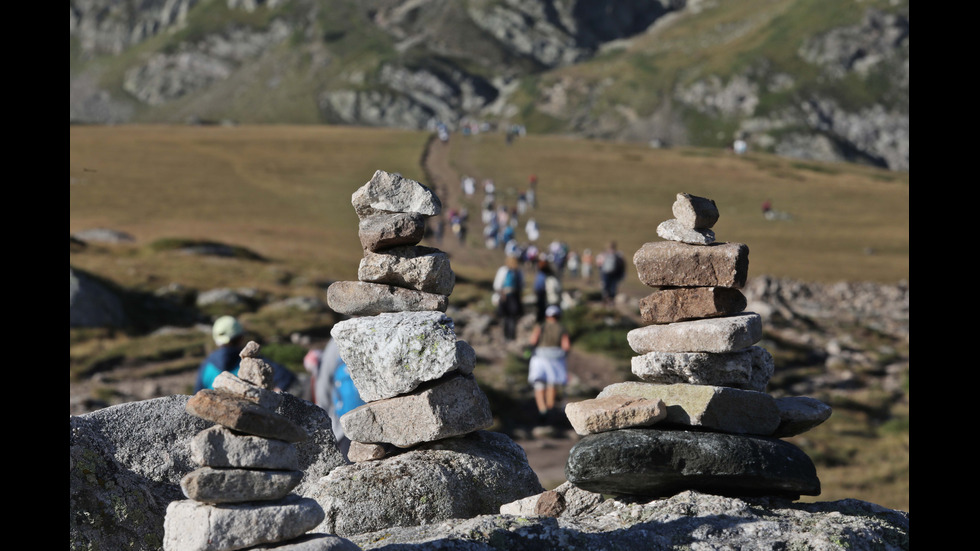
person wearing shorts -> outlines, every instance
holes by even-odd
[[[558,320],[561,312],[559,306],[547,306],[544,322],[536,325],[530,339],[530,343],[535,349],[530,361],[528,382],[534,387],[535,401],[541,418],[545,419],[556,406],[558,388],[567,384],[567,373],[566,358],[570,348],[570,339],[568,333]]]

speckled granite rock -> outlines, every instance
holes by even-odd
[[[497,512],[502,504],[544,491],[528,464],[523,449],[506,436],[498,433],[479,431],[465,436],[432,442],[393,457],[336,468],[320,482],[312,496],[322,505],[326,513],[325,521],[316,530],[345,536],[400,526],[413,526]]]
[[[764,391],[774,371],[774,361],[769,352],[759,346],[752,346],[736,352],[726,353],[682,352],[677,353],[665,352],[653,352],[633,357],[631,361],[633,374],[645,381],[664,384],[685,383],[703,385],[724,386],[747,390]]]

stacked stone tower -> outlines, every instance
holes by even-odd
[[[801,433],[824,421],[830,414],[829,406],[806,396],[775,399],[764,391],[773,372],[773,359],[767,351],[754,345],[762,338],[761,317],[745,311],[746,299],[739,290],[746,283],[749,247],[738,243],[716,243],[712,227],[719,218],[718,209],[712,200],[679,193],[673,207],[674,219],[663,222],[656,231],[666,241],[646,243],[633,257],[641,282],[659,290],[639,301],[642,320],[649,325],[631,331],[626,338],[637,355],[632,362],[633,373],[646,382],[629,382],[610,385],[596,399],[569,405],[566,412],[578,433],[587,435],[572,449],[566,467],[567,480],[584,489],[604,493],[664,496],[690,489],[735,496],[770,495],[796,498],[800,495],[819,495],[820,487],[813,464],[802,450],[777,438]]]
[[[356,282],[339,281],[328,288],[328,304],[337,312],[356,317],[336,324],[331,332],[354,383],[366,404],[342,416],[341,423],[351,442],[349,457],[356,464],[335,469],[321,483],[320,501],[328,510],[324,530],[342,534],[494,512],[504,503],[540,491],[540,486],[521,449],[505,436],[481,431],[493,423],[488,399],[472,377],[477,355],[468,343],[456,339],[453,320],[444,314],[456,279],[445,252],[416,244],[422,239],[426,217],[440,213],[441,202],[427,187],[398,175],[378,170],[370,181],[352,195],[352,203],[359,218],[359,234],[364,253]]]
[[[283,397],[272,390],[272,366],[258,357],[259,345],[250,341],[241,352],[240,378],[225,371],[215,379],[213,390],[201,390],[187,402],[186,412],[217,424],[197,434],[191,442],[191,459],[201,467],[184,476],[180,485],[188,500],[172,502],[167,509],[164,528],[164,549],[168,551],[219,551],[241,549],[262,544],[275,544],[299,538],[311,550],[340,544],[342,549],[356,547],[336,537],[322,535],[302,536],[323,521],[324,511],[316,501],[289,493],[300,483],[303,473],[294,443],[304,441],[308,437],[304,429],[275,411]]]

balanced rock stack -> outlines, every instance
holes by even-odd
[[[294,443],[307,439],[306,430],[274,411],[283,397],[272,390],[273,367],[258,356],[259,345],[250,341],[242,351],[239,377],[225,371],[215,379],[214,388],[200,391],[187,402],[186,412],[218,424],[197,434],[191,442],[191,459],[201,466],[181,479],[181,487],[188,500],[171,502],[166,511],[164,549],[171,551],[208,551],[231,550],[299,539],[307,550],[327,549],[342,539],[324,535],[300,537],[323,521],[324,513],[317,501],[290,493],[300,482],[303,475]]]
[[[632,359],[632,372],[645,382],[616,383],[604,389],[596,399],[567,405],[566,412],[576,431],[586,436],[570,451],[565,477],[580,488],[603,493],[666,496],[685,490],[739,496],[769,495],[794,498],[820,494],[820,485],[812,462],[802,450],[777,438],[799,434],[828,419],[831,407],[807,396],[775,399],[764,391],[774,370],[772,355],[755,345],[762,337],[761,317],[745,311],[746,299],[739,290],[746,282],[749,247],[738,243],[716,243],[712,228],[720,215],[713,200],[679,193],[672,209],[675,217],[658,226],[658,235],[668,241],[647,243],[633,256],[640,281],[659,290],[640,300],[641,319],[648,324],[627,334],[630,347],[640,355]]]
[[[501,504],[542,490],[521,449],[506,437],[482,431],[493,423],[488,400],[472,375],[477,356],[470,344],[456,339],[453,320],[444,314],[456,279],[446,254],[436,249],[417,245],[422,237],[426,217],[440,213],[441,202],[427,187],[399,175],[377,170],[372,179],[352,195],[352,204],[360,219],[359,234],[364,252],[356,282],[339,281],[328,287],[328,304],[337,312],[356,317],[336,324],[331,333],[365,404],[345,414],[340,421],[351,443],[348,455],[355,465],[338,467],[322,480],[319,500],[327,510],[326,531],[347,534],[494,512]],[[406,480],[410,472],[431,474]],[[498,478],[504,483],[499,489],[494,487]]]

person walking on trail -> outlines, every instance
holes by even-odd
[[[545,321],[546,315],[546,310],[548,306],[560,306],[562,289],[560,281],[556,275],[550,263],[545,260],[540,260],[538,264],[538,271],[535,278],[534,285],[534,289],[536,300],[536,322],[541,323]]]
[[[616,248],[616,241],[611,241],[603,255],[600,267],[600,274],[602,285],[602,295],[605,306],[611,306],[616,296],[619,284],[625,278],[625,262],[622,256]]]
[[[246,342],[244,328],[236,318],[226,315],[218,318],[212,328],[212,337],[218,348],[205,359],[200,366],[196,377],[194,393],[204,389],[211,389],[217,376],[226,371],[237,376],[241,359],[239,355]],[[295,377],[287,368],[270,361],[274,371],[274,383],[276,391],[287,391],[296,381]]]
[[[493,285],[495,293],[498,315],[501,319],[503,327],[504,338],[509,341],[516,339],[516,331],[517,321],[523,313],[522,297],[524,284],[522,272],[519,268],[519,263],[516,257],[507,257],[505,264],[498,269]]]
[[[339,348],[334,340],[330,339],[322,352],[318,350],[311,350],[304,359],[304,364],[313,375],[313,402],[326,411],[331,420],[331,424],[337,446],[346,459],[351,441],[344,433],[340,418],[346,413],[364,404],[351,378],[346,364],[340,356]],[[306,366],[308,358],[311,362]]]
[[[585,248],[581,258],[581,278],[591,285],[592,282],[592,277],[593,265],[595,260],[592,253],[591,249]]]
[[[559,389],[567,383],[567,368],[566,359],[570,349],[570,337],[558,320],[561,312],[560,307],[552,305],[547,308],[545,321],[535,326],[530,339],[531,346],[535,348],[530,360],[528,381],[534,388],[535,401],[539,414],[539,421],[543,422],[556,411]]]

